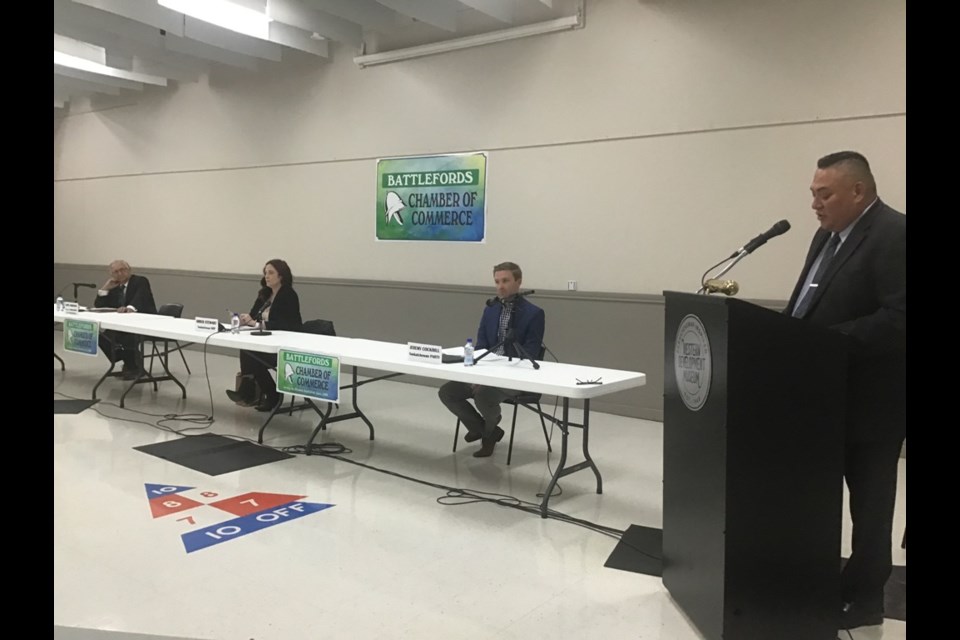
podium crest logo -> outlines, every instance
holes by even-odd
[[[685,406],[692,411],[698,411],[703,407],[709,395],[712,373],[712,357],[708,335],[701,321],[697,316],[690,314],[681,320],[676,336],[674,358],[676,381],[680,396]]]

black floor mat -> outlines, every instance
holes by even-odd
[[[636,525],[630,525],[605,563],[605,567],[655,576],[662,576],[662,530]]]
[[[54,400],[54,414],[77,414],[87,409],[98,402],[100,400],[70,399]]]
[[[282,452],[245,441],[240,441],[213,434],[205,434],[200,436],[192,436],[166,442],[134,447],[137,450],[212,476],[220,475],[294,457]]]
[[[634,525],[630,525],[605,563],[605,567],[655,576],[662,576],[662,530]],[[906,566],[894,566],[891,575],[886,584],[884,598],[884,614],[886,618],[906,621]],[[845,557],[841,563],[847,562]]]

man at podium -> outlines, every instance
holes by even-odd
[[[877,187],[866,158],[855,151],[840,151],[819,159],[811,187],[812,205],[820,226],[813,238],[798,281],[784,313],[845,334],[852,338],[848,380],[844,476],[849,492],[852,524],[852,554],[841,575],[841,629],[883,624],[883,590],[892,568],[892,526],[895,503],[899,456],[905,437],[906,326],[905,321],[906,259],[905,215],[886,205],[877,195]]]

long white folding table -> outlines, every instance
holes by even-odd
[[[602,477],[589,452],[590,404],[591,399],[619,391],[645,385],[645,373],[545,361],[535,370],[530,362],[490,355],[469,368],[461,364],[435,364],[409,360],[408,345],[363,339],[280,331],[258,337],[248,330],[237,334],[226,332],[214,334],[197,330],[193,320],[146,314],[81,312],[69,314],[54,309],[54,322],[62,322],[69,316],[97,323],[102,328],[184,342],[202,343],[223,348],[275,354],[281,349],[337,356],[342,364],[352,368],[354,384],[340,386],[352,390],[353,412],[332,417],[329,405],[325,411],[316,410],[322,418],[308,439],[307,451],[320,430],[337,421],[360,417],[368,426],[370,439],[374,439],[374,426],[358,407],[357,389],[363,384],[404,374],[505,388],[556,396],[562,400],[562,412],[560,420],[544,414],[559,427],[562,437],[560,459],[541,502],[541,516],[546,517],[550,495],[561,477],[586,469],[592,470],[596,478],[596,493],[602,493]],[[567,466],[569,427],[581,427],[583,461]],[[583,401],[583,422],[578,424],[570,421],[570,400]],[[360,381],[356,378],[359,367],[389,372],[386,376]],[[278,410],[274,408],[260,429],[260,443],[265,428]],[[600,384],[583,384],[587,381],[600,381]]]

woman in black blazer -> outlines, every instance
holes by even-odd
[[[279,259],[272,259],[264,265],[260,291],[249,313],[240,314],[241,326],[255,327],[260,319],[268,330],[300,331],[302,322],[298,295],[293,288],[293,275],[287,263]],[[260,411],[270,411],[280,402],[281,396],[276,390],[274,381],[268,370],[276,367],[277,355],[243,350],[240,352],[241,382],[237,390],[226,390],[230,399],[241,406],[255,406]],[[253,380],[259,385],[261,396],[257,398]]]

